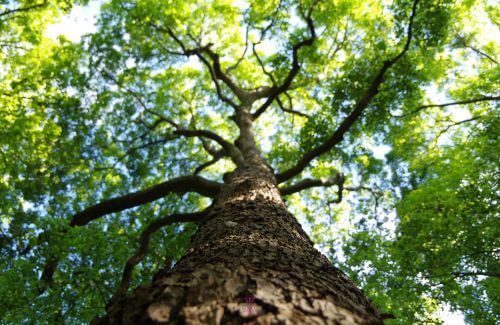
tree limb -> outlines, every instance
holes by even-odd
[[[226,69],[226,73],[229,74],[232,70],[236,69],[243,60],[248,50],[249,32],[249,26],[248,24],[246,28],[245,39],[245,47],[243,52],[239,59],[234,64],[227,68]]]
[[[185,176],[177,178],[158,184],[147,189],[107,200],[90,207],[74,215],[70,223],[70,227],[85,225],[92,221],[105,215],[145,204],[163,197],[169,193],[180,193],[195,192],[208,197],[215,197],[220,190],[221,184],[198,176]]]
[[[165,122],[174,127],[175,129],[174,134],[181,135],[188,137],[202,137],[214,140],[221,145],[228,155],[233,159],[236,164],[240,164],[243,160],[241,153],[237,147],[222,138],[222,137],[215,133],[207,130],[194,130],[184,129],[178,124],[171,119],[148,108],[140,96],[136,92],[120,83],[111,73],[105,71],[102,73],[116,83],[116,85],[126,90],[129,94],[133,96],[139,104],[145,111],[159,117],[152,126],[155,127],[161,122]],[[183,44],[182,48],[189,53],[196,50],[186,50]],[[163,139],[158,141],[165,141]]]
[[[408,51],[412,37],[412,28],[417,6],[419,0],[415,0],[413,5],[407,32],[407,40],[402,51],[393,58],[384,62],[382,67],[377,74],[364,94],[356,103],[354,108],[348,116],[343,120],[339,126],[328,139],[308,152],[306,152],[298,162],[294,166],[287,170],[276,175],[277,182],[280,183],[289,179],[297,175],[305,169],[313,159],[327,152],[343,140],[344,136],[349,130],[352,125],[357,121],[374,97],[378,94],[380,86],[383,82],[385,73]]]
[[[440,136],[448,131],[453,127],[466,123],[478,120],[482,118],[484,116],[479,115],[478,116],[474,116],[470,118],[464,120],[458,121],[454,121],[443,129],[438,132],[436,139],[439,139]]]
[[[306,46],[311,46],[316,38],[316,34],[313,21],[311,17],[314,6],[318,3],[315,1],[308,11],[307,16],[303,13],[301,8],[302,15],[306,22],[310,35],[309,37],[304,39],[298,43],[293,45],[292,50],[292,66],[284,80],[280,86],[273,85],[268,91],[260,93],[256,99],[266,97],[267,99],[252,115],[253,120],[257,119],[260,115],[266,111],[266,110],[279,95],[288,90],[293,80],[300,70],[300,65],[298,55],[300,49]]]
[[[33,5],[31,6],[23,7],[12,9],[6,10],[0,13],[0,17],[16,13],[23,12],[38,8],[45,6],[47,2],[48,1],[44,0],[42,3]]]
[[[127,93],[131,95],[146,112],[156,116],[159,118],[155,124],[162,122],[166,122],[167,123],[175,128],[179,128],[179,126],[176,122],[169,118],[147,107],[147,106],[139,94],[135,91],[119,82],[117,78],[114,75],[107,71],[103,71],[104,76],[112,80],[119,88],[123,88]]]
[[[193,222],[200,221],[207,214],[206,210],[201,212],[178,214],[172,214],[157,220],[149,224],[140,235],[139,242],[139,246],[133,256],[129,258],[125,265],[122,275],[121,281],[111,299],[111,302],[116,301],[125,296],[129,287],[132,277],[132,273],[134,268],[144,257],[147,252],[151,236],[158,230],[167,225],[178,222]]]
[[[216,163],[226,155],[221,151],[219,151],[219,152],[215,154],[211,160],[204,163],[200,165],[195,169],[194,174],[195,175],[197,175],[202,171],[210,166],[214,165]]]
[[[500,273],[492,272],[453,272],[450,274],[457,277],[474,276],[485,276],[496,277],[500,277]]]
[[[477,54],[486,58],[492,62],[496,64],[498,64],[498,60],[497,62],[493,57],[482,51],[472,46],[467,43],[465,37],[461,36],[457,36],[457,39],[461,42],[464,47],[468,48],[477,53]]]
[[[196,130],[178,129],[174,131],[174,134],[182,135],[188,137],[204,137],[215,141],[220,144],[229,157],[230,156],[237,165],[242,164],[244,160],[243,156],[240,150],[234,145],[225,140],[217,134],[206,130]]]
[[[469,104],[486,101],[495,101],[500,100],[500,96],[484,96],[480,97],[471,99],[452,102],[438,104],[434,104],[422,105],[416,108],[412,111],[404,114],[398,115],[393,115],[391,114],[392,117],[402,118],[407,116],[412,115],[424,109],[429,108],[441,108],[449,106],[460,105]]]
[[[226,74],[221,70],[219,55],[212,51],[210,48],[213,44],[210,43],[204,46],[199,45],[197,48],[189,49],[179,37],[177,37],[171,28],[164,28],[151,23],[147,23],[156,30],[157,30],[168,35],[178,44],[182,51],[182,53],[176,53],[169,52],[170,54],[183,55],[188,57],[193,55],[197,56],[208,69],[215,85],[218,96],[221,100],[234,108],[239,107],[236,103],[227,97],[223,95],[219,84],[216,80],[222,80],[233,92],[240,100],[244,101],[249,95],[240,87]],[[212,65],[202,54],[206,53],[212,61]]]
[[[236,84],[227,74],[222,71],[220,63],[220,59],[219,55],[211,50],[208,46],[205,51],[211,59],[213,64],[212,65],[215,77],[218,79],[223,81],[233,92],[242,102],[246,101],[248,97],[248,93]],[[202,55],[198,54],[198,57]]]
[[[295,184],[285,187],[280,188],[280,194],[284,196],[292,194],[309,188],[316,187],[328,187],[334,185],[341,187],[343,186],[345,179],[344,175],[341,172],[327,179],[313,179],[307,178],[302,180]]]
[[[288,98],[290,107],[289,108],[285,107],[278,95],[278,97],[276,97],[276,102],[277,100],[278,105],[282,111],[302,117],[306,118],[310,118],[310,115],[307,114],[293,109],[292,100],[290,96],[285,91],[285,94],[287,97]]]

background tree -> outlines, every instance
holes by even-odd
[[[163,2],[149,1],[110,1],[103,4],[96,34],[86,36],[79,44],[44,38],[42,32],[53,17],[72,8],[68,1],[0,2],[1,85],[0,118],[2,253],[0,285],[3,290],[1,316],[7,323],[34,320],[81,322],[101,313],[112,295],[144,283],[162,268],[174,265],[183,254],[196,227],[195,223],[167,224],[171,221],[193,221],[202,216],[190,212],[206,209],[223,175],[240,163],[242,143],[236,142],[241,130],[231,117],[249,93],[253,95],[252,117],[257,148],[274,171],[290,210],[302,221],[314,242],[359,284],[382,312],[395,314],[401,323],[427,321],[445,303],[462,311],[468,319],[477,323],[498,322],[498,158],[498,115],[496,108],[498,81],[497,44],[491,34],[498,33],[497,8],[479,1],[399,1],[379,3],[375,1],[275,1],[234,3],[230,1]],[[391,150],[385,158],[379,154],[383,147]],[[133,197],[125,195],[143,190]]]

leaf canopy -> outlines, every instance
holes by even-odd
[[[211,199],[195,193],[169,194],[156,201],[100,218],[83,227],[69,227],[71,217],[89,206],[175,178],[196,173],[208,179],[222,182],[223,174],[235,168],[235,163],[215,137],[188,136],[178,130],[207,130],[234,144],[240,131],[232,120],[235,104],[241,101],[237,89],[260,94],[287,86],[269,101],[264,96],[253,103],[254,131],[258,148],[277,174],[293,168],[302,157],[330,139],[365,98],[384,66],[395,58],[369,102],[332,148],[315,156],[293,177],[284,179],[284,187],[312,178],[325,180],[341,173],[346,184],[309,189],[287,196],[287,203],[320,249],[359,284],[382,312],[396,315],[395,323],[439,322],[438,311],[446,306],[463,314],[468,323],[489,324],[499,322],[499,262],[499,121],[498,8],[488,1],[463,0],[325,1],[198,1],[114,0],[97,2],[101,9],[96,21],[97,30],[74,43],[62,36],[54,40],[45,34],[48,26],[89,1],[54,0],[26,1],[0,1],[0,289],[0,318],[7,323],[39,322],[85,322],[100,314],[119,283],[123,266],[136,250],[141,233],[150,223],[166,215],[205,209]],[[147,280],[165,264],[174,264],[183,254],[196,227],[194,223],[170,224],[153,235],[147,254],[133,272],[131,288]],[[215,63],[229,80],[218,77]],[[51,277],[46,267],[56,260]]]

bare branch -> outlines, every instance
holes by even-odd
[[[178,214],[172,214],[157,220],[148,225],[141,234],[139,240],[139,246],[133,256],[127,261],[123,271],[121,281],[111,299],[112,303],[125,296],[129,287],[132,277],[132,273],[134,268],[144,257],[147,252],[151,236],[158,230],[167,225],[178,222],[193,222],[200,221],[207,214],[205,210],[201,212]]]
[[[278,95],[276,98],[278,105],[282,111],[293,114],[303,117],[309,118],[310,116],[304,113],[294,110],[291,96],[285,91],[284,93],[288,99],[290,108],[286,108],[281,100]],[[276,85],[276,81],[274,77],[271,73],[267,71],[263,62],[257,52],[255,47],[260,41],[253,44],[253,53],[264,74],[271,80],[273,87],[277,86]],[[266,93],[270,92],[273,89],[268,87],[259,89],[253,93],[256,98],[265,97]]]
[[[297,183],[286,187],[280,188],[280,194],[284,196],[288,195],[307,189],[314,187],[327,187],[336,185],[342,188],[345,180],[343,173],[339,173],[327,179],[312,179],[308,178],[304,179]]]
[[[434,145],[436,145],[438,143],[439,139],[443,134],[447,132],[452,128],[459,125],[474,121],[482,118],[483,117],[482,115],[478,115],[464,120],[458,121],[452,121],[452,123],[448,125],[443,129],[442,129],[439,131],[434,139]]]
[[[304,154],[302,158],[292,167],[284,172],[277,174],[276,177],[278,183],[285,181],[299,174],[303,169],[307,167],[312,160],[321,155],[327,152],[343,140],[344,136],[349,130],[352,125],[357,121],[374,97],[378,94],[380,86],[383,82],[385,73],[406,53],[409,48],[412,37],[412,28],[417,6],[419,0],[415,0],[413,5],[407,32],[407,39],[403,50],[392,59],[385,61],[382,67],[379,71],[362,97],[357,102],[353,110],[342,122],[339,126],[328,139],[308,152]]]
[[[348,31],[349,21],[346,21],[346,22],[341,42],[337,42],[338,38],[338,34],[339,32],[338,30],[335,36],[335,41],[333,42],[326,55],[327,58],[332,59],[336,56],[339,51],[342,50],[347,41],[348,37]]]
[[[176,193],[181,194],[189,192],[194,192],[209,197],[215,197],[220,190],[221,184],[198,176],[184,176],[167,181],[156,185],[141,191],[136,192],[104,201],[88,208],[74,215],[70,223],[70,227],[77,226],[83,226],[94,220],[111,213],[121,211],[148,203],[163,197],[169,193]]]
[[[135,98],[144,110],[159,117],[152,126],[156,127],[160,122],[165,122],[177,129],[172,133],[189,137],[203,137],[214,140],[221,145],[229,156],[238,164],[242,163],[243,158],[238,148],[225,140],[220,136],[210,131],[204,130],[190,130],[181,128],[178,124],[171,119],[149,109],[143,101],[139,94],[127,87],[121,84],[111,73],[104,71],[105,75],[116,83],[120,87],[124,89]],[[132,151],[145,147],[141,146],[133,149]],[[154,143],[163,142],[166,140],[159,140]],[[131,152],[127,152],[127,155]]]
[[[495,272],[483,271],[476,271],[472,272],[453,272],[441,274],[432,275],[428,275],[427,278],[439,278],[452,276],[455,277],[468,277],[481,276],[496,277],[500,277],[500,273]]]
[[[95,170],[98,171],[106,170],[115,168],[120,161],[121,161],[131,154],[139,150],[143,149],[160,144],[164,144],[165,143],[173,140],[175,138],[171,137],[165,137],[165,138],[148,142],[134,147],[129,148],[123,155],[119,156],[111,166],[105,167],[96,168]]]
[[[276,85],[276,81],[273,75],[266,69],[264,64],[258,53],[256,49],[256,45],[258,45],[260,41],[259,42],[253,43],[252,48],[253,55],[255,56],[257,62],[261,68],[263,72],[271,81],[274,88]]]

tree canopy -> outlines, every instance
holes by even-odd
[[[404,324],[439,320],[438,311],[445,307],[461,312],[467,321],[477,324],[496,324],[500,313],[499,212],[499,115],[498,110],[500,70],[498,63],[499,9],[492,1],[408,0],[380,1],[342,0],[193,1],[119,0],[102,1],[95,33],[84,35],[79,42],[48,38],[44,30],[77,6],[88,5],[88,1],[55,0],[23,1],[0,0],[0,289],[0,318],[7,323],[35,322],[84,322],[101,313],[127,272],[131,281],[123,290],[147,281],[162,265],[173,265],[182,255],[197,225],[193,222],[162,224],[161,217],[190,213],[209,206],[218,184],[240,159],[234,143],[239,134],[232,114],[234,106],[251,99],[254,104],[251,111],[258,147],[274,171],[289,206],[319,248],[364,290],[382,312],[396,316],[392,322]],[[117,207],[111,199],[126,195],[130,205]]]

